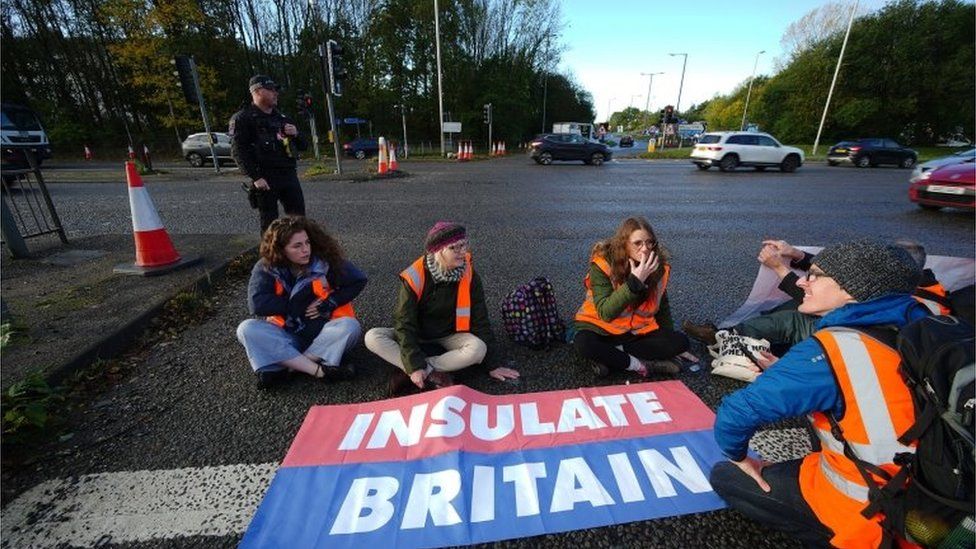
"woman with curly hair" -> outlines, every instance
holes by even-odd
[[[649,222],[644,217],[631,217],[624,220],[611,239],[597,242],[592,249],[589,271],[584,281],[586,291],[585,298],[575,317],[576,333],[574,344],[580,355],[592,363],[595,373],[602,377],[613,371],[631,371],[642,377],[652,373],[673,375],[680,371],[680,363],[672,359],[687,352],[689,344],[686,336],[674,330],[666,291],[670,274],[669,253],[659,242]]]
[[[237,337],[244,346],[260,387],[265,387],[278,380],[289,371],[296,371],[326,380],[348,379],[354,375],[353,365],[342,362],[343,354],[358,342],[362,333],[361,325],[355,317],[351,302],[365,287],[368,277],[345,258],[338,241],[312,220],[302,217],[286,217],[275,220],[264,233],[260,247],[260,258],[253,268],[248,287],[248,302],[250,311],[256,318],[244,320],[237,328]]]

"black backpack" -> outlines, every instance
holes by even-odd
[[[952,316],[928,316],[902,328],[895,343],[901,358],[900,371],[912,394],[916,423],[898,439],[904,445],[917,441],[915,454],[899,454],[894,460],[902,469],[892,477],[870,464],[857,459],[853,450],[845,440],[845,454],[857,464],[869,487],[870,503],[861,513],[868,519],[880,511],[884,513],[885,545],[892,546],[896,537],[910,540],[925,547],[973,547],[974,488],[976,463],[974,413],[976,402],[976,354],[973,326]],[[877,486],[868,472],[890,480],[882,487]],[[839,428],[831,417],[836,436]]]
[[[537,349],[549,347],[551,343],[565,341],[565,325],[559,316],[553,286],[546,277],[537,277],[528,283],[519,286],[502,301],[502,315],[504,328],[513,341]]]

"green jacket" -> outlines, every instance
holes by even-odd
[[[595,307],[601,318],[608,322],[613,320],[630,305],[638,305],[647,299],[649,287],[630,274],[625,283],[614,289],[611,280],[596,264],[591,262],[589,272]],[[660,300],[658,311],[654,317],[660,328],[673,330],[673,321],[670,310],[667,289]],[[598,333],[602,335],[609,335],[606,331],[595,325],[577,320],[575,324],[577,330],[586,330]]]
[[[455,319],[457,296],[459,282],[448,283],[436,282],[425,264],[425,284],[419,301],[413,291],[402,278],[394,318],[394,325],[397,341],[401,348],[401,358],[407,374],[426,367],[426,355],[421,348],[422,342],[438,339],[455,333]],[[492,344],[492,335],[482,282],[476,270],[472,275],[471,292],[471,333],[481,339],[491,350]]]

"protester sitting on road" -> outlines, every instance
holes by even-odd
[[[263,236],[260,248],[260,258],[252,269],[248,290],[249,310],[256,318],[244,320],[237,328],[237,337],[244,346],[261,388],[279,380],[289,371],[297,371],[328,381],[352,378],[355,372],[353,365],[342,360],[345,353],[359,341],[363,330],[353,311],[352,301],[367,284],[367,276],[345,258],[339,242],[314,221],[303,217],[285,217],[273,221]]]
[[[365,337],[366,348],[397,368],[390,379],[389,392],[393,396],[403,393],[413,385],[418,389],[440,388],[454,384],[451,373],[482,363],[493,341],[482,281],[473,266],[465,228],[457,223],[440,221],[429,230],[425,242],[425,253],[400,274],[401,283],[392,328],[377,327],[368,331]],[[490,376],[498,380],[517,379],[520,373],[512,369],[501,367],[489,371]]]
[[[806,277],[798,282],[805,294],[798,311],[819,317],[813,337],[794,346],[783,358],[762,361],[767,370],[754,383],[724,398],[718,410],[714,430],[716,443],[730,462],[721,462],[712,469],[710,481],[713,488],[730,506],[759,523],[789,533],[812,547],[878,547],[882,533],[878,523],[860,515],[868,502],[866,485],[854,463],[845,455],[843,443],[833,434],[828,416],[835,418],[843,437],[858,448],[859,459],[892,474],[899,468],[892,462],[896,453],[915,451],[896,440],[915,422],[911,393],[898,374],[899,355],[893,347],[895,330],[927,314],[925,308],[911,297],[922,270],[903,248],[865,240],[830,246],[818,254]],[[750,439],[762,425],[809,414],[821,448],[799,459],[769,465],[747,454]]]
[[[630,371],[642,377],[652,374],[678,374],[681,362],[674,360],[679,354],[697,362],[695,357],[687,353],[689,343],[686,336],[674,330],[666,291],[670,274],[669,253],[659,242],[649,222],[644,217],[632,217],[625,220],[610,239],[597,242],[592,249],[589,270],[584,280],[586,291],[585,298],[575,317],[576,334],[573,342],[579,354],[590,362],[598,377],[606,376],[609,372]]]
[[[734,334],[770,341],[774,351],[778,349],[784,351],[812,335],[818,317],[797,312],[797,306],[802,302],[804,293],[797,283],[799,277],[792,269],[808,271],[815,255],[797,249],[783,240],[766,240],[757,258],[762,264],[776,272],[780,279],[779,289],[790,296],[790,300],[771,310],[738,324],[730,329]],[[927,257],[924,246],[914,240],[900,239],[893,244],[905,249],[922,270],[921,280],[913,295],[934,314],[951,314],[951,305],[945,289],[935,276],[931,269],[924,269]],[[710,345],[715,345],[717,329],[713,323],[695,324],[686,320],[681,327],[688,335]]]

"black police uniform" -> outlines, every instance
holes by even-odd
[[[278,218],[278,202],[280,201],[286,215],[305,215],[304,197],[297,175],[297,151],[307,150],[307,143],[300,133],[291,137],[286,136],[283,129],[285,124],[298,125],[275,108],[270,114],[264,112],[252,103],[234,114],[229,124],[229,133],[232,137],[232,153],[242,171],[251,179],[249,191],[252,206],[259,210],[262,234],[273,221]],[[252,182],[262,178],[270,185],[267,191],[256,190]]]

